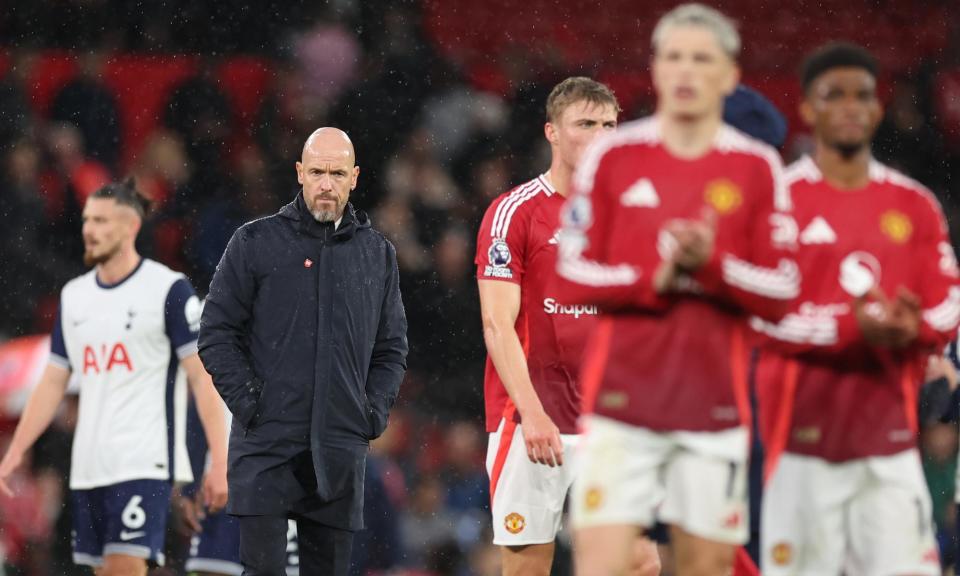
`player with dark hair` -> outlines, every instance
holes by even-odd
[[[776,350],[764,350],[757,371],[763,433],[767,446],[767,468],[762,520],[762,566],[764,575],[939,575],[940,567],[932,523],[931,502],[917,450],[917,403],[924,362],[955,335],[960,316],[960,291],[956,261],[939,204],[931,192],[913,180],[872,159],[871,140],[883,114],[877,94],[877,64],[865,49],[849,44],[830,44],[810,55],[802,68],[803,100],[799,111],[815,137],[815,151],[787,168],[786,180],[795,204],[799,264],[804,277],[803,289],[788,315],[776,323],[755,319],[755,327],[773,338]]]
[[[826,72],[837,68],[858,69],[863,71],[876,80],[879,69],[876,59],[865,49],[855,44],[843,42],[835,42],[821,48],[809,56],[803,63],[800,70],[800,78],[801,86],[805,95],[809,93],[815,81]],[[833,147],[842,144],[845,149],[854,152],[862,151],[864,143],[854,138],[838,138],[833,141]],[[804,120],[809,121],[806,113]]]
[[[587,416],[572,499],[577,573],[581,576],[623,574],[629,561],[629,544],[640,529],[650,529],[657,520],[669,524],[677,574],[712,576],[729,573],[737,547],[747,541],[746,469],[749,446],[746,321],[749,312],[778,319],[799,290],[799,274],[787,251],[791,248],[789,198],[782,186],[780,160],[775,150],[722,122],[724,99],[737,87],[740,39],[732,22],[718,11],[699,4],[685,4],[664,15],[653,32],[652,77],[658,100],[656,113],[600,139],[585,153],[574,179],[574,192],[565,210],[558,270],[567,301],[598,306],[603,314],[589,344],[581,373]]]
[[[225,424],[219,398],[196,352],[201,305],[186,277],[139,255],[134,244],[149,205],[130,180],[105,186],[89,196],[83,211],[84,262],[93,269],[68,283],[61,292],[60,307],[51,338],[50,362],[22,415],[9,448],[0,464],[0,489],[9,494],[8,479],[33,444],[50,423],[64,395],[71,373],[79,379],[79,415],[74,439],[70,478],[74,523],[74,562],[96,567],[99,576],[146,575],[148,563],[163,565],[163,544],[172,483],[192,480],[185,444],[186,381],[195,396],[213,460],[203,482],[204,502],[213,510],[222,509],[227,501]]]
[[[584,77],[571,77],[556,85],[547,99],[545,133],[553,154],[549,171],[493,200],[479,230],[476,260],[485,339],[488,354],[485,382],[486,420],[490,435],[487,462],[491,491],[494,543],[502,547],[504,575],[549,575],[565,499],[573,478],[581,399],[577,375],[586,337],[595,323],[596,307],[570,305],[553,291],[558,243],[559,215],[576,165],[585,147],[600,135],[615,129],[620,108],[614,95],[605,85]],[[648,562],[645,570],[654,575],[659,571],[655,548],[649,542],[640,546]]]

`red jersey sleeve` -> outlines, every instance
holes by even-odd
[[[617,208],[617,191],[609,184],[609,149],[602,140],[588,149],[574,178],[574,190],[562,211],[556,286],[562,300],[572,303],[597,305],[606,310],[630,308],[652,310],[664,309],[668,302],[657,294],[653,287],[653,276],[658,263],[651,263],[649,268],[626,262],[613,262],[610,253],[610,245],[617,240],[612,235],[614,212]]]
[[[797,229],[790,212],[789,193],[783,182],[781,160],[771,148],[764,158],[767,162],[759,162],[750,196],[754,203],[743,234],[739,234],[734,241],[722,245],[718,243],[710,260],[692,275],[701,284],[706,293],[733,303],[750,314],[771,320],[777,320],[786,314],[791,303],[800,294],[800,271],[790,252],[795,251]]]
[[[478,233],[475,261],[478,280],[498,280],[521,284],[525,271],[525,250],[528,231],[529,218],[524,210],[519,210],[520,205],[517,191],[504,194],[491,203],[486,212]]]
[[[917,264],[915,273],[922,309],[922,319],[916,346],[928,350],[940,349],[955,336],[960,319],[960,288],[957,261],[948,238],[947,228],[941,210],[929,192],[923,191],[920,209],[915,211],[916,239],[911,253]],[[853,299],[841,309],[836,308],[832,315],[810,314],[796,308],[776,324],[755,317],[751,319],[751,327],[771,338],[770,346],[777,350],[791,354],[813,354],[830,357],[840,356],[856,346],[868,346],[861,332],[853,310]],[[888,298],[894,298],[896,294],[888,294]]]
[[[922,319],[917,344],[921,347],[931,349],[940,349],[955,337],[960,318],[960,288],[957,261],[953,248],[949,242],[947,226],[942,211],[929,192],[917,220],[921,223],[918,232],[916,255],[918,262],[920,297],[922,304]]]
[[[765,346],[782,353],[794,355],[809,354],[824,357],[834,357],[845,354],[850,348],[865,344],[858,322],[855,317],[852,297],[848,302],[830,306],[830,313],[821,313],[814,310],[806,310],[801,304],[800,297],[791,302],[789,312],[779,319],[766,318],[754,315],[750,319],[751,328],[766,337]],[[812,250],[809,246],[797,245],[797,257],[800,261],[809,262],[811,258],[804,258],[804,250]],[[782,231],[790,228],[797,230],[792,218],[781,226]]]
[[[793,355],[808,354],[825,357],[834,357],[842,355],[855,345],[861,345],[865,343],[853,312],[851,303],[844,312],[831,316],[805,314],[796,310],[786,314],[777,324],[755,316],[750,319],[751,328],[769,338],[765,346],[779,352]]]

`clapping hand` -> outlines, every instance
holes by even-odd
[[[895,298],[891,301],[879,286],[874,286],[867,294],[854,300],[854,313],[865,339],[874,346],[893,349],[901,349],[911,345],[918,336],[922,315],[920,298],[901,286]]]

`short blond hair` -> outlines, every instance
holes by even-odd
[[[621,109],[614,93],[608,86],[586,77],[569,77],[558,84],[553,88],[547,100],[546,107],[546,120],[552,123],[558,121],[567,107],[579,101],[585,101],[591,104],[600,106],[609,105],[619,114]]]
[[[697,3],[689,3],[678,6],[664,15],[658,22],[652,34],[652,45],[655,54],[669,30],[673,28],[685,26],[696,26],[705,28],[713,32],[719,45],[732,59],[736,60],[741,50],[741,39],[734,21],[716,9]]]

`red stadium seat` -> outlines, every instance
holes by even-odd
[[[196,66],[194,57],[174,56],[165,57],[130,55],[123,55],[113,59],[107,64],[104,74],[104,80],[118,98],[124,143],[124,156],[122,161],[125,166],[135,157],[147,137],[162,121],[165,105],[173,88],[193,74]]]
[[[566,68],[573,70],[617,69],[620,73],[629,74],[645,68],[650,34],[657,18],[677,3],[665,0],[652,0],[640,3],[626,0],[609,0],[603,3],[558,4],[549,0],[496,0],[496,9],[464,10],[461,3],[450,0],[427,0],[423,8],[425,30],[441,53],[473,70],[483,70],[484,74],[475,74],[479,87],[488,89],[495,74],[488,71],[491,66],[504,66],[510,53],[517,48],[526,48],[533,60],[549,61],[551,56],[558,56]],[[943,52],[948,39],[944,6],[920,5],[903,0],[890,0],[880,12],[867,0],[821,0],[815,9],[799,3],[758,3],[751,0],[722,0],[716,5],[738,21],[745,41],[742,63],[746,69],[792,76],[803,55],[816,46],[833,39],[847,39],[861,43],[875,51],[888,73],[895,74],[911,69],[923,58]],[[598,13],[612,16],[599,19]]]
[[[31,104],[35,111],[45,117],[56,94],[77,74],[77,62],[75,56],[67,53],[50,51],[42,53],[28,74],[27,87]]]
[[[598,80],[611,88],[619,101],[621,107],[627,115],[624,119],[631,119],[629,115],[634,112],[637,106],[645,101],[653,103],[653,89],[649,74],[645,67],[641,71],[630,73],[606,72],[598,76]]]
[[[89,160],[83,162],[74,168],[70,174],[70,182],[76,196],[76,201],[78,206],[83,206],[90,195],[103,186],[109,183],[112,179],[110,172],[99,162]]]
[[[937,112],[939,127],[950,145],[956,150],[960,150],[960,69],[955,69],[944,71],[938,74],[934,83],[934,105]]]
[[[191,227],[188,223],[180,219],[169,218],[156,223],[153,236],[155,256],[159,261],[163,262],[177,270],[187,269],[184,259],[185,247],[185,240],[189,235]]]
[[[236,161],[240,152],[251,144],[251,128],[256,120],[256,116],[274,78],[270,63],[262,59],[253,57],[234,57],[224,62],[218,72],[218,77],[236,115],[235,130],[231,137],[227,148],[233,152],[231,161]]]
[[[268,88],[274,77],[270,63],[262,59],[253,57],[235,57],[224,62],[219,71],[219,77],[241,124],[245,126],[252,124],[266,94]]]

